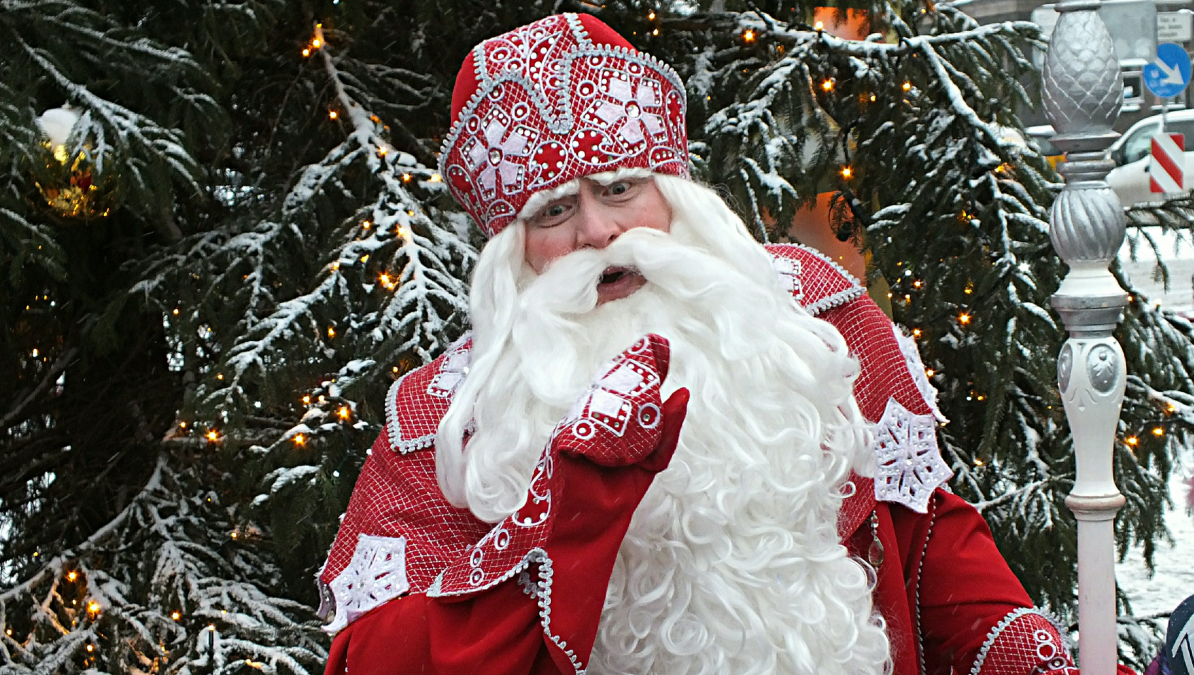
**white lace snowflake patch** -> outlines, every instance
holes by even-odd
[[[394,538],[359,534],[357,546],[350,563],[329,585],[335,600],[335,616],[333,622],[323,628],[327,633],[335,633],[369,611],[410,590],[405,567],[405,537]]]
[[[938,422],[948,422],[947,418],[943,415],[938,406],[938,392],[929,381],[926,370],[921,360],[916,342],[913,337],[905,335],[899,327],[893,324],[892,328],[899,348],[911,376],[916,386]]]
[[[931,415],[918,415],[909,411],[893,398],[889,398],[884,414],[874,428],[874,445],[877,464],[874,486],[876,500],[892,503],[899,503],[920,513],[926,513],[928,501],[933,491],[951,478],[953,474],[940,455],[935,436],[935,418]]]

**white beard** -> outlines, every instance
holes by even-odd
[[[649,331],[670,339],[672,353],[663,395],[687,386],[692,396],[676,453],[668,469],[658,475],[635,513],[614,568],[588,673],[881,674],[888,670],[888,644],[879,615],[872,612],[867,568],[849,557],[836,532],[841,486],[852,467],[864,467],[868,433],[851,394],[857,367],[836,329],[802,311],[780,286],[767,257],[716,195],[684,180],[655,177],[675,213],[671,236],[644,228],[629,231],[604,250],[581,250],[557,261],[538,278],[521,264],[522,231],[517,223],[490,243],[505,261],[482,260],[474,284],[475,333],[472,369],[443,422],[437,442],[437,468],[446,496],[493,523],[520,507],[535,463],[552,428],[604,363]],[[596,280],[608,266],[636,267],[649,282],[632,296],[596,307]],[[458,441],[471,418],[476,428],[464,454]]]

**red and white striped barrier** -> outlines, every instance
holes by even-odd
[[[1149,175],[1150,193],[1176,193],[1184,191],[1185,156],[1184,149],[1184,135],[1179,133],[1159,133],[1151,139],[1151,154],[1148,171]]]

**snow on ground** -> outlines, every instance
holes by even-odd
[[[1171,612],[1181,600],[1194,593],[1194,517],[1187,506],[1188,482],[1194,470],[1194,448],[1185,448],[1171,477],[1169,488],[1174,507],[1166,511],[1165,520],[1174,540],[1173,545],[1160,542],[1154,555],[1155,573],[1151,579],[1140,549],[1130,550],[1124,562],[1116,565],[1117,582],[1131,600],[1133,612],[1141,617]],[[1151,233],[1157,241],[1162,259],[1169,268],[1170,280],[1169,289],[1152,279],[1156,258],[1148,245],[1140,239],[1135,262],[1130,259],[1126,242],[1120,254],[1120,263],[1133,285],[1152,301],[1160,301],[1163,308],[1180,312],[1194,312],[1194,248],[1188,240],[1179,243],[1173,236],[1163,237],[1156,231]]]
[[[1194,247],[1188,235],[1179,240],[1172,232],[1167,235],[1162,235],[1159,228],[1144,228],[1156,243],[1162,260],[1169,271],[1169,287],[1165,288],[1163,282],[1153,278],[1156,270],[1156,255],[1144,237],[1129,231],[1128,239],[1135,238],[1137,243],[1135,261],[1130,256],[1129,240],[1125,242],[1119,254],[1120,266],[1136,288],[1152,301],[1161,301],[1162,308],[1181,312],[1194,311]]]
[[[1166,511],[1165,519],[1174,541],[1172,545],[1163,542],[1159,543],[1154,555],[1155,575],[1150,578],[1140,549],[1130,550],[1124,562],[1116,564],[1117,582],[1131,601],[1133,614],[1142,617],[1171,612],[1183,599],[1194,594],[1194,518],[1187,505],[1188,481],[1194,467],[1194,451],[1186,447],[1182,466],[1175,468],[1170,483],[1170,493],[1175,507]]]

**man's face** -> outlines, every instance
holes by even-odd
[[[672,216],[671,208],[651,178],[640,178],[619,180],[606,184],[587,178],[581,178],[577,193],[562,197],[546,205],[526,221],[524,260],[539,274],[555,259],[584,248],[603,249],[629,229],[644,227],[669,233]],[[605,269],[597,288],[599,304],[629,296],[645,284],[645,279],[635,270],[619,267]]]

